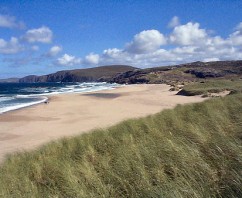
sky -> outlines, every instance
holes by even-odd
[[[32,74],[41,75],[63,70],[94,67],[104,65],[120,64],[135,66],[141,68],[179,64],[188,62],[201,61],[238,60],[242,59],[242,1],[234,0],[185,0],[112,0],[44,0],[0,0],[0,78],[21,77]]]

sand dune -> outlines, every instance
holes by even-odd
[[[12,152],[35,148],[40,145],[49,141],[65,136],[70,136],[90,131],[95,128],[101,128],[109,126],[129,118],[143,117],[144,116],[155,113],[167,108],[171,108],[179,104],[195,102],[200,102],[204,100],[203,98],[196,96],[192,97],[180,96],[174,94],[177,92],[169,92],[169,85],[160,84],[158,85],[129,85],[112,90],[95,92],[96,93],[76,94],[67,94],[51,96],[49,104],[41,104],[34,106],[0,115],[0,162],[4,159],[5,155]]]

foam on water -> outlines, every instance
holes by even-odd
[[[42,103],[48,100],[47,96],[51,95],[71,93],[78,93],[91,92],[103,90],[109,90],[119,86],[121,85],[116,84],[110,84],[104,82],[100,83],[85,83],[65,84],[57,83],[53,85],[51,84],[33,84],[35,83],[23,85],[19,89],[18,85],[8,90],[7,94],[5,89],[3,93],[1,93],[1,88],[0,91],[0,114],[3,113],[14,110]],[[11,91],[14,90],[15,92]]]
[[[41,100],[33,102],[25,103],[20,104],[22,103],[16,103],[12,106],[1,107],[0,110],[0,114],[10,111],[15,110],[26,107],[42,103],[48,100],[48,98],[47,97],[43,97]]]
[[[13,99],[13,97],[7,97],[1,96],[0,98],[0,102],[8,101]]]

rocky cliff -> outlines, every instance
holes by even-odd
[[[19,80],[20,83],[24,83],[43,82],[82,82],[103,81],[108,81],[118,74],[136,69],[136,68],[130,66],[122,65],[112,65],[110,66],[102,66],[93,68],[83,69],[69,70],[61,71],[54,73],[46,75],[40,76],[31,75],[20,79]]]

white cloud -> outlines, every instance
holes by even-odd
[[[62,47],[60,46],[55,46],[51,47],[48,53],[46,54],[51,57],[55,56],[61,52],[62,51]]]
[[[236,26],[235,30],[237,30],[231,34],[230,33],[229,39],[232,43],[234,45],[241,46],[242,44],[242,22],[241,22]]]
[[[113,49],[108,49],[103,51],[103,55],[108,58],[114,58],[118,57],[122,54],[122,50],[115,48],[111,48]]]
[[[3,54],[15,54],[23,50],[23,46],[19,43],[18,39],[14,37],[12,37],[9,42],[5,41],[4,39],[0,39],[0,53]]]
[[[175,27],[171,35],[170,36],[170,40],[173,44],[184,45],[199,45],[203,44],[207,37],[207,34],[205,29],[200,29],[199,26],[200,26],[199,23],[193,23],[189,22],[189,23]]]
[[[37,29],[31,29],[27,31],[23,38],[28,42],[32,43],[36,42],[47,43],[51,43],[52,41],[53,34],[51,30],[47,27],[45,26],[43,26]]]
[[[166,39],[163,34],[162,34],[157,30],[147,30],[140,32],[141,33],[135,35],[133,41],[132,41],[126,45],[126,49],[125,50],[131,53],[138,54],[143,54],[152,52],[160,48],[160,46],[166,44]]]
[[[241,32],[242,32],[242,22],[240,22],[236,27],[235,29]]]
[[[199,24],[190,22],[184,25],[177,25],[172,32],[168,35],[171,39],[169,44],[168,42],[166,46],[161,46],[161,43],[153,46],[155,36],[150,38],[150,31],[144,31],[134,36],[134,40],[127,45],[122,49],[113,48],[104,50],[102,54],[99,55],[99,64],[105,65],[106,64],[128,64],[140,67],[147,67],[163,65],[180,64],[180,63],[198,61],[214,61],[223,60],[242,59],[242,47],[240,43],[241,38],[238,26],[235,32],[230,35],[225,39],[218,35],[212,36],[208,34],[206,29],[199,28]],[[151,30],[157,34],[162,34],[155,30]]]
[[[57,59],[57,63],[58,65],[67,66],[71,66],[81,64],[81,59],[79,58],[74,57],[76,56],[67,55],[69,54],[64,54],[63,56]]]
[[[24,23],[20,21],[21,22],[16,21],[16,18],[13,16],[5,15],[1,15],[0,13],[0,27],[11,28],[17,28],[21,29],[25,28],[25,24]]]
[[[174,16],[168,24],[169,29],[170,28],[173,28],[179,25],[180,25],[180,21],[178,17],[176,16]]]
[[[85,57],[85,61],[83,61],[87,64],[95,65],[99,63],[99,55],[97,54],[91,53]]]
[[[134,55],[134,54],[126,52],[126,51],[118,49],[119,48],[111,48],[113,49],[108,49],[104,50],[102,54],[99,57],[99,64],[104,64],[102,65],[109,64],[120,64],[126,62],[128,64],[133,60],[129,58]]]
[[[38,51],[39,50],[39,46],[35,45],[34,44],[31,48],[32,51]]]
[[[224,38],[218,35],[209,34],[207,29],[201,29],[199,23],[188,22],[187,24],[180,25],[174,22],[176,25],[166,37],[159,30],[146,30],[139,33],[134,36],[133,40],[128,43],[122,48],[110,48],[103,50],[101,54],[91,53],[85,56],[81,59],[72,55],[66,54],[58,58],[55,62],[57,65],[68,66],[73,66],[82,64],[84,65],[98,65],[121,64],[126,64],[145,68],[146,67],[177,64],[196,61],[206,61],[229,60],[242,59],[242,23],[239,23],[231,34]],[[0,53],[11,53],[21,51],[21,46],[16,38],[14,43],[14,39],[10,43],[0,38]],[[31,34],[29,38],[29,42],[47,42],[45,36],[39,36],[47,27],[43,27],[38,29],[29,30]],[[56,46],[51,47],[47,53],[41,56],[40,61],[42,61],[57,55],[62,51],[61,47],[56,45]],[[52,38],[52,32],[47,28],[51,33],[48,42],[50,42]],[[31,50],[34,50],[33,45]],[[23,44],[30,45],[25,43]]]
[[[215,58],[207,58],[203,59],[204,62],[208,62],[219,61],[221,59],[217,58],[213,57]]]

